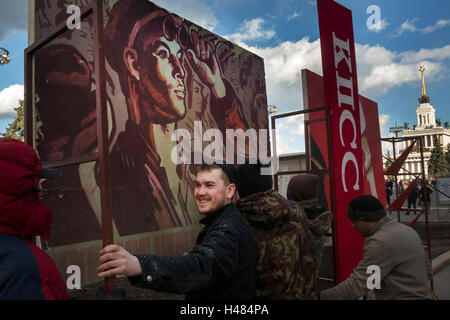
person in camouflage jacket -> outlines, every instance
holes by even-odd
[[[334,216],[332,212],[324,208],[319,205],[318,196],[319,185],[320,181],[318,176],[313,174],[300,174],[291,178],[288,185],[286,195],[287,199],[296,202],[305,212],[308,219],[308,223],[312,234],[312,249],[314,256],[316,267],[316,286],[318,283],[319,274],[323,251],[324,244],[326,240],[326,234],[331,231]]]
[[[311,246],[311,235],[306,217],[301,208],[294,202],[289,201],[272,189],[272,177],[268,175],[260,175],[261,165],[258,161],[258,164],[245,164],[238,167],[239,175],[238,191],[240,199],[236,203],[236,207],[247,220],[253,229],[256,248],[257,268],[256,290],[258,298],[282,300],[305,299],[317,299],[315,288],[315,263]]]

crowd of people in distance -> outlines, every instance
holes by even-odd
[[[398,197],[411,185],[411,189],[407,197],[407,201],[408,209],[414,208],[411,210],[417,215],[417,200],[419,200],[419,206],[420,204],[424,210],[426,202],[427,208],[430,208],[431,200],[431,196],[430,196],[433,192],[433,187],[436,182],[432,180],[431,185],[427,180],[423,181],[418,181],[414,180],[408,181],[400,181],[397,183]],[[386,197],[388,208],[391,204],[391,196],[393,196],[395,188],[393,180],[389,179],[385,181]],[[410,215],[410,210],[406,211],[406,215]]]

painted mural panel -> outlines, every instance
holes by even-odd
[[[126,121],[115,142],[111,154],[111,176],[113,188],[113,216],[120,235],[125,235],[190,225],[196,220],[192,178],[193,165],[177,164],[173,156],[177,141],[172,141],[177,129],[183,128],[188,130],[192,139],[198,139],[203,146],[203,139],[195,134],[195,125],[202,127],[201,133],[208,129],[217,128],[225,135],[225,129],[267,128],[267,117],[263,65],[262,59],[201,28],[146,1],[134,0],[124,0],[117,3],[112,10],[105,31],[105,54],[108,63],[117,74],[119,81],[111,81],[112,92],[123,94],[126,104],[113,105],[114,112],[121,114]],[[190,150],[183,150],[186,162],[194,162],[194,146],[197,141],[192,141]]]
[[[226,143],[236,144],[226,134],[226,129],[268,129],[267,103],[263,59],[204,29],[145,0],[131,0],[111,1],[105,0],[104,24],[110,153],[110,175],[115,241],[129,246],[135,253],[182,254],[194,243],[199,219],[193,195],[193,177],[202,152],[212,142],[220,140],[224,147],[213,152],[216,158],[225,158]],[[92,17],[82,21],[81,29],[70,30],[37,53],[35,58],[36,128],[36,148],[44,162],[68,161],[97,152],[95,92],[93,25]],[[52,251],[62,267],[83,251],[86,268],[90,270],[97,262],[93,254],[101,244],[101,211],[99,199],[98,166],[96,161],[59,166],[64,175],[62,180],[46,184],[48,195],[46,201],[54,213],[53,234],[51,238]],[[35,33],[38,38],[69,17],[66,8],[73,3],[82,7],[90,1],[52,1],[36,0],[35,5]],[[96,277],[92,272],[83,282],[88,282]],[[249,155],[247,147],[242,153]]]
[[[43,163],[62,163],[94,154],[97,150],[97,128],[93,41],[93,18],[91,15],[82,21],[79,30],[68,30],[49,44],[38,50],[34,56],[34,94],[35,126],[36,130],[34,142],[38,153]],[[53,212],[51,237],[47,245],[52,248],[77,243],[101,239],[100,210],[97,191],[92,185],[98,186],[95,177],[95,162],[75,164],[58,167],[64,175],[58,180],[44,182],[43,186],[47,191],[44,200]],[[45,12],[45,7],[38,7],[38,13]],[[44,17],[41,13],[37,17]]]

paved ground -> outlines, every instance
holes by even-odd
[[[450,300],[450,264],[448,264],[445,268],[433,276],[434,288],[434,290],[437,296],[442,300]]]
[[[436,191],[431,196],[431,204],[429,209],[428,220],[430,222],[450,222],[450,202],[443,203],[439,203],[436,198]],[[400,217],[401,221],[412,221],[416,216],[412,211],[409,216],[406,213],[406,211],[400,211]],[[423,209],[423,206],[419,204],[419,202],[417,199],[416,209]],[[422,214],[418,220],[419,221],[425,221],[425,214]],[[405,201],[402,208],[407,210],[407,201]],[[391,204],[395,199],[395,189],[394,194],[391,198]],[[397,214],[396,209],[391,213]]]
[[[450,207],[442,207],[442,206],[438,208],[436,207],[431,207],[428,216],[428,222],[450,222]],[[418,211],[422,209],[421,207],[417,207],[417,212],[415,215],[412,210],[408,216],[406,211],[400,211],[400,220],[403,222],[410,222],[414,220],[420,212]],[[418,221],[424,222],[426,218],[425,213],[422,213],[418,219]],[[397,215],[397,211],[391,211],[391,214]],[[403,209],[407,209],[407,207],[403,207]]]

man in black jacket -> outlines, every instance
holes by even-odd
[[[100,251],[100,258],[99,277],[105,277],[119,275],[126,275],[131,283],[137,286],[165,292],[180,293],[185,293],[188,300],[197,299],[253,299],[255,295],[255,286],[256,266],[255,249],[250,226],[234,206],[232,202],[236,188],[236,179],[237,175],[233,166],[224,164],[201,165],[196,175],[194,196],[200,213],[205,216],[200,222],[205,225],[198,236],[196,245],[186,256],[168,257],[163,257],[152,255],[132,255],[118,245],[108,245]]]

